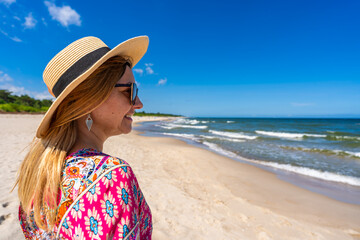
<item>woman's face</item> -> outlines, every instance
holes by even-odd
[[[108,99],[91,113],[93,121],[92,132],[93,130],[99,131],[107,137],[121,134],[125,134],[130,132],[132,128],[132,120],[131,116],[135,113],[135,109],[141,109],[143,105],[138,96],[134,105],[131,105],[130,100],[130,87],[114,87]],[[135,79],[132,71],[130,67],[126,65],[126,71],[117,83],[125,84],[130,83],[134,83]]]

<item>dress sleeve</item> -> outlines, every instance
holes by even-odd
[[[131,167],[127,166],[123,166],[111,170],[102,175],[98,181],[85,193],[81,197],[73,206],[70,211],[66,216],[60,229],[60,234],[62,238],[77,239],[96,239],[100,240],[104,239],[139,239],[142,225],[140,220],[146,214],[141,210],[144,200],[137,181]]]

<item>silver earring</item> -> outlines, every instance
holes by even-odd
[[[90,132],[93,122],[93,121],[89,113],[86,120],[87,121],[85,121],[88,129]]]

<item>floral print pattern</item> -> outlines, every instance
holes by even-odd
[[[84,149],[68,156],[65,161],[66,165],[63,171],[61,188],[61,193],[56,222],[55,226],[51,231],[46,232],[36,226],[32,211],[29,216],[25,214],[20,205],[19,212],[19,219],[26,239],[54,239],[55,235],[59,235],[59,239],[135,239],[151,239],[152,227],[152,219],[150,210],[139,187],[137,180],[130,166],[124,161],[118,158],[115,158],[93,149]]]
[[[99,236],[103,235],[102,229],[103,231],[102,222],[100,216],[97,212],[95,207],[93,207],[93,210],[88,209],[88,213],[86,217],[85,215],[85,221],[86,229],[91,239],[97,239],[99,240],[100,238]]]
[[[115,224],[116,220],[119,216],[118,211],[118,207],[115,203],[115,197],[114,199],[112,195],[109,191],[109,193],[104,195],[104,199],[101,200],[101,205],[103,214],[104,214],[107,225],[110,227],[110,226]]]

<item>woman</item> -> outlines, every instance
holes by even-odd
[[[131,68],[142,58],[148,48],[148,39],[145,35],[127,40],[111,50],[100,39],[93,37],[82,38],[72,43],[56,55],[45,68],[43,78],[51,94],[56,98],[40,123],[30,149],[21,166],[17,183],[20,202],[19,213],[20,224],[27,239],[151,239],[152,225],[151,212],[140,189],[136,178],[131,168],[124,160],[110,156],[102,152],[104,141],[111,136],[129,133],[132,127],[132,116],[136,109],[141,109],[143,105],[137,95],[138,91]]]

